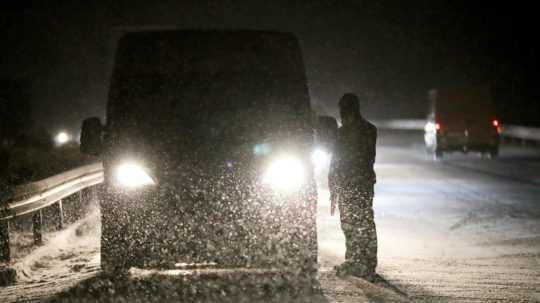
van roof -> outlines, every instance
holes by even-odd
[[[181,58],[182,56],[193,57],[200,52],[218,59],[222,50],[224,56],[228,52],[234,52],[247,47],[252,48],[254,52],[264,52],[264,48],[271,50],[274,58],[266,58],[267,62],[274,61],[271,68],[277,71],[282,68],[288,72],[305,73],[299,45],[297,38],[291,33],[272,31],[246,30],[163,30],[155,31],[151,30],[126,33],[119,41],[116,55],[115,72],[134,73],[133,67],[152,72],[152,68],[158,67],[162,69],[168,64],[162,61],[156,62],[162,56]],[[144,58],[145,62],[141,62],[133,57]],[[282,59],[289,59],[285,63]],[[172,56],[172,50],[176,53]],[[248,61],[249,57],[244,59]]]

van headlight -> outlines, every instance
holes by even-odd
[[[331,159],[331,155],[323,149],[321,148],[316,148],[312,153],[312,160],[313,164],[317,170],[321,170],[320,169],[329,165]]]
[[[130,188],[135,188],[147,185],[152,185],[156,183],[154,181],[141,165],[136,163],[128,162],[119,165],[116,169],[114,177],[117,184],[123,187]]]
[[[286,192],[291,192],[300,189],[305,184],[306,178],[306,172],[303,163],[300,159],[290,156],[287,156],[273,160],[267,168],[263,176],[263,183],[270,186],[277,191]]]

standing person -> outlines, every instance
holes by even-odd
[[[358,96],[349,92],[340,99],[339,106],[342,125],[338,131],[338,136],[331,164],[329,175],[329,184],[332,215],[336,204],[338,202],[342,229],[346,239],[346,259],[344,263],[336,267],[337,275],[352,275],[371,280],[375,279],[375,271],[377,264],[377,239],[373,208],[374,185],[376,178],[373,166],[375,161],[377,128],[361,116]]]

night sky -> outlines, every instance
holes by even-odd
[[[171,26],[182,28],[240,28],[288,31],[296,33],[302,43],[312,99],[318,112],[335,113],[338,96],[349,91],[363,92],[368,96],[362,107],[367,118],[423,118],[425,111],[425,94],[428,89],[447,85],[488,84],[492,86],[501,121],[518,124],[540,124],[540,94],[537,88],[539,66],[535,9],[515,4],[498,5],[494,2],[466,1],[267,1],[179,1],[146,1],[92,1],[76,4],[65,1],[23,1],[11,6],[3,5],[1,17],[0,79],[22,79],[30,84],[36,122],[46,126],[52,131],[60,128],[77,129],[83,117],[103,116],[115,42],[123,28]]]

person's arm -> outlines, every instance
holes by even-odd
[[[376,156],[376,151],[377,133],[377,129],[374,125],[373,127],[371,137],[371,141],[369,145],[370,158],[371,158],[373,162],[372,164],[374,164]]]
[[[328,184],[330,196],[330,213],[333,217],[336,207],[338,201],[337,182],[337,164],[339,160],[339,153],[337,143],[336,143],[333,154],[331,159],[329,171],[328,176]]]
[[[374,126],[372,126],[369,132],[369,134],[367,150],[369,162],[368,165],[370,165],[370,169],[372,172],[371,180],[372,184],[376,184],[376,175],[373,169],[375,163],[376,157],[376,152],[377,132],[377,128]]]

